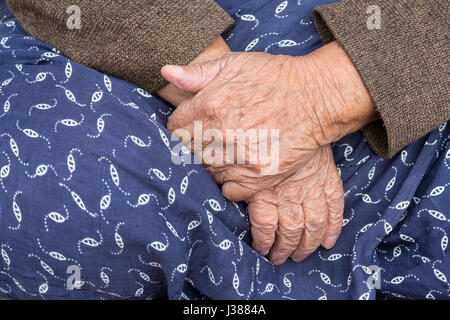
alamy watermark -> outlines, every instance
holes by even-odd
[[[381,289],[381,268],[376,265],[372,265],[367,267],[367,271],[366,272],[371,274],[366,281],[367,287],[370,289]]]
[[[381,8],[377,5],[371,5],[367,8],[366,13],[371,15],[367,19],[366,23],[368,30],[377,30],[381,29]],[[81,29],[81,8],[76,5],[72,5],[67,8],[66,12],[69,16],[66,23],[68,29],[72,30],[75,29]]]
[[[67,268],[66,273],[69,274],[69,275],[66,282],[66,286],[68,290],[82,289],[81,288],[84,283],[81,279],[81,269],[79,266],[75,265],[71,265]]]
[[[72,5],[67,8],[66,13],[71,16],[68,17],[66,24],[67,28],[71,30],[76,29],[81,29],[81,10],[79,6],[75,5]]]
[[[377,5],[371,5],[367,8],[366,13],[371,15],[367,18],[366,24],[368,29],[371,30],[377,30],[381,29],[381,10],[379,6]]]

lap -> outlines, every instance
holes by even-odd
[[[2,256],[0,267],[0,289],[15,298],[145,298],[149,297],[196,298],[206,295],[211,298],[345,298],[374,297],[376,291],[366,288],[367,266],[374,264],[385,268],[383,290],[408,296],[408,286],[418,285],[417,295],[423,297],[433,288],[442,296],[447,295],[445,283],[434,276],[437,269],[444,275],[447,271],[440,266],[446,258],[445,236],[450,231],[439,213],[446,217],[445,198],[448,194],[448,127],[444,126],[409,147],[394,159],[384,160],[373,154],[361,134],[357,133],[343,139],[333,146],[336,162],[342,176],[346,193],[346,207],[343,233],[336,247],[330,252],[321,249],[301,264],[289,262],[277,268],[251,250],[245,205],[229,202],[222,197],[219,188],[201,166],[173,164],[171,149],[176,143],[164,127],[172,110],[163,102],[129,83],[97,72],[68,60],[51,47],[27,37],[14,18],[8,17],[0,27],[2,38],[0,80],[0,243]],[[294,29],[301,15],[306,15],[311,9],[297,12],[291,3],[284,15],[273,15],[271,3],[260,8],[247,0],[240,9],[230,8],[238,22],[226,36],[233,50],[246,50],[252,42],[256,50],[301,55],[319,46],[318,38],[306,21],[305,29]],[[79,268],[82,285],[80,290],[67,290],[68,269],[72,266]],[[435,232],[431,238],[424,235],[419,226],[425,222]],[[425,276],[404,269],[404,265],[426,269]],[[279,41],[293,38],[290,46],[280,46]],[[253,14],[253,18],[241,19],[245,13]]]

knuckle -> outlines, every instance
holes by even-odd
[[[301,228],[299,229],[304,228],[304,225],[303,216],[299,214],[294,209],[292,210],[280,210],[283,212],[281,213],[283,216],[284,224],[288,229]]]
[[[319,232],[319,231],[324,229],[327,225],[328,222],[326,217],[324,216],[322,216],[315,219],[311,220],[305,222],[305,228],[309,231],[313,233]]]
[[[285,219],[287,221],[295,225],[300,224],[303,222],[303,213],[301,207],[301,203],[295,198],[298,198],[294,196],[287,198],[285,194],[282,194],[280,198],[278,205],[280,213]]]
[[[332,225],[342,225],[343,217],[343,215],[341,214],[337,215],[330,215],[329,218],[329,224]]]
[[[344,210],[343,209],[345,200],[344,201],[344,196],[343,192],[338,191],[333,193],[327,197],[327,201],[328,207],[331,212],[335,212],[339,213]]]
[[[296,239],[300,239],[304,229],[303,225],[301,223],[301,225],[281,226],[280,225],[277,231],[280,235],[287,237],[285,238]]]
[[[325,192],[327,196],[333,198],[340,197],[341,193],[343,196],[343,183],[340,177],[335,178],[337,179],[330,178],[332,179],[332,181],[326,184],[325,187]]]
[[[254,214],[250,213],[249,218],[250,216],[250,222],[252,226],[252,228],[258,229],[260,231],[264,233],[270,233],[275,232],[278,228],[277,222],[277,218],[272,214]]]
[[[258,237],[254,237],[253,240],[253,245],[251,246],[258,248],[259,251],[266,251],[270,249],[273,243],[274,242],[268,239],[259,239]]]
[[[253,222],[251,222],[252,228],[254,228],[260,231],[260,232],[267,233],[267,234],[275,232],[278,228],[276,222],[272,219],[266,221],[261,221],[257,222],[253,220]]]
[[[200,108],[200,111],[209,119],[221,119],[221,116],[223,116],[223,108],[221,108],[219,102],[215,100],[212,100],[207,103],[202,104]]]

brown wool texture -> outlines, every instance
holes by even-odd
[[[66,56],[76,62],[134,83],[150,92],[156,91],[167,83],[160,74],[161,67],[167,64],[186,65],[203,51],[218,37],[232,25],[234,21],[225,11],[212,0],[42,0],[8,0],[7,4],[27,32],[32,36],[57,48]],[[81,29],[68,29],[67,24],[70,14],[66,11],[72,5],[76,5],[80,8],[81,18]]]
[[[411,143],[427,134],[450,119],[450,87],[449,60],[450,56],[449,31],[449,16],[450,2],[446,0],[348,0],[315,8],[313,15],[313,20],[323,43],[328,43],[337,40],[344,49],[356,67],[372,99],[381,119],[365,127],[362,131],[373,151],[382,157],[389,158]],[[367,26],[367,20],[371,14],[366,11],[373,3],[380,7],[381,21],[380,29],[370,30]]]

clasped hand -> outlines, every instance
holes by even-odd
[[[330,143],[372,121],[374,112],[368,95],[354,67],[348,68],[348,60],[340,47],[334,43],[304,57],[278,56],[262,53],[229,53],[188,66],[167,66],[162,69],[163,76],[175,87],[187,93],[169,119],[168,129],[176,135],[181,129],[190,133],[191,141],[183,141],[194,153],[205,152],[211,142],[211,137],[195,136],[194,121],[201,121],[203,132],[212,129],[222,134],[213,144],[223,148],[223,161],[204,162],[205,167],[222,187],[223,194],[229,201],[247,201],[253,240],[252,247],[262,255],[268,255],[273,264],[283,264],[289,257],[295,261],[303,260],[321,245],[328,249],[334,246],[341,231],[344,206],[344,195],[342,183],[334,161]],[[237,159],[236,152],[227,155],[227,144],[237,144],[236,139],[229,134],[239,130],[246,132],[262,130],[277,130],[277,141],[244,139],[244,148],[247,152],[244,159]],[[277,165],[275,170],[265,170],[272,164],[260,161],[249,161],[249,154],[263,147],[276,152]],[[201,139],[200,150],[195,150],[193,140]],[[269,147],[274,143],[278,144],[276,149]],[[337,70],[341,73],[335,76]]]

